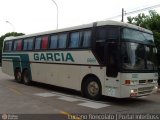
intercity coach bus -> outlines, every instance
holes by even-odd
[[[39,82],[72,89],[77,91],[81,91],[84,96],[91,99],[99,99],[102,95],[119,98],[136,97],[145,96],[153,93],[157,91],[158,84],[157,83],[158,77],[156,55],[156,50],[154,42],[153,34],[151,31],[131,24],[108,20],[106,21],[101,21],[69,28],[61,29],[16,37],[10,37],[5,39],[4,41],[2,57],[2,71],[7,74],[15,77],[15,81],[29,85],[33,81]]]

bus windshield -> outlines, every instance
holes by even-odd
[[[123,30],[122,39],[133,40],[144,42],[154,42],[154,39],[152,34],[147,33],[140,31],[135,30],[127,28],[124,28]]]
[[[139,31],[134,30],[126,28],[124,28],[123,31],[122,38],[124,41],[121,45],[122,68],[128,70],[157,70],[156,52],[156,48],[153,45],[153,44],[154,39],[152,34],[146,33]],[[145,44],[146,42],[149,43],[148,42],[152,44],[152,45],[148,44]],[[127,40],[130,40],[128,43]],[[140,41],[141,41],[141,43],[137,42]],[[130,42],[133,41],[135,42]]]
[[[138,70],[154,70],[158,69],[156,67],[157,62],[156,61],[156,48],[155,48],[152,46],[145,45],[137,43],[125,42],[127,43],[122,43],[121,49],[122,61],[122,65],[123,69]]]

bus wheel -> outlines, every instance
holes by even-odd
[[[101,85],[99,81],[96,77],[89,77],[84,84],[83,90],[84,88],[83,92],[84,96],[90,99],[97,100],[99,100],[101,96]]]
[[[24,72],[22,74],[22,80],[25,85],[30,85],[31,84],[31,80],[30,79],[28,70],[24,70]]]
[[[16,69],[15,72],[15,80],[20,83],[22,82],[21,75],[21,73],[19,69]]]

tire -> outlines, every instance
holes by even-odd
[[[14,74],[15,78],[15,81],[19,82],[17,83],[22,83],[22,75],[19,69],[16,69],[15,72],[15,76]]]
[[[87,80],[86,78],[83,88],[82,92],[83,90],[83,95],[87,98],[94,100],[99,100],[102,94],[101,91],[101,85],[99,80],[95,77],[89,77]]]
[[[29,70],[24,70],[22,76],[22,80],[25,85],[31,85],[30,75],[28,71]]]

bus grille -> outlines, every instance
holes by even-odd
[[[146,83],[146,80],[139,80],[139,83],[142,84]]]
[[[153,79],[149,79],[147,80],[139,80],[139,84],[144,84],[149,83],[153,83]]]
[[[138,94],[142,95],[143,94],[148,94],[152,92],[154,87],[155,86],[150,86],[152,87],[146,87],[138,88]]]
[[[153,83],[153,79],[149,79],[148,82],[149,83]]]

